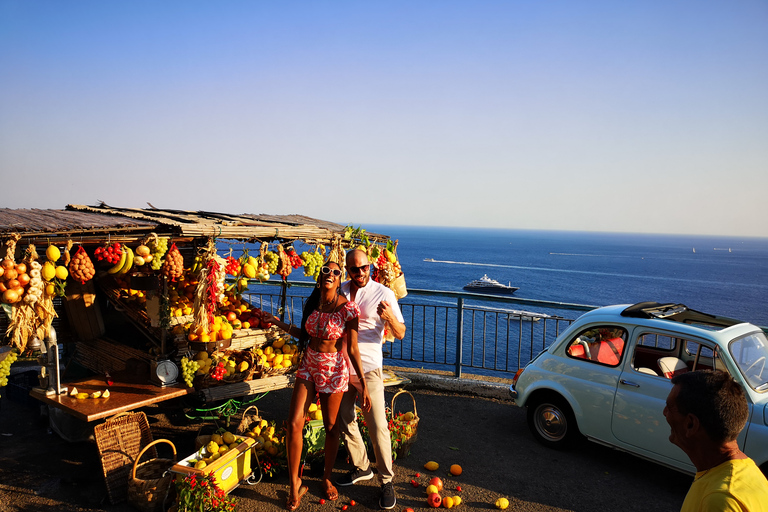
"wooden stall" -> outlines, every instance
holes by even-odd
[[[50,370],[30,395],[87,422],[153,403],[194,392],[204,401],[246,395],[291,386],[299,357],[286,333],[258,321],[256,308],[242,299],[239,292],[262,279],[287,283],[289,273],[313,266],[297,254],[294,242],[338,261],[350,246],[366,246],[373,260],[394,253],[389,237],[299,215],[256,215],[146,208],[115,208],[102,203],[96,206],[68,205],[62,210],[0,209],[0,259],[6,272],[0,278],[4,314],[0,312],[0,328],[6,335],[4,341],[21,354],[39,354],[44,368],[53,351],[67,353],[65,370],[56,382]],[[251,254],[244,251],[237,257],[218,254],[217,243],[230,240],[252,248]],[[395,257],[383,259],[389,276],[402,275]],[[20,269],[29,275],[27,283],[19,283]]]

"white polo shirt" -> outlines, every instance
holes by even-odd
[[[366,286],[357,290],[354,301],[360,309],[360,314],[358,332],[358,345],[364,372],[366,373],[383,367],[383,360],[382,347],[385,324],[377,312],[377,307],[381,301],[387,301],[392,308],[398,321],[403,323],[404,319],[393,291],[387,287],[370,279]],[[342,284],[341,291],[350,301],[350,281]],[[350,375],[357,375],[354,369],[350,364]]]

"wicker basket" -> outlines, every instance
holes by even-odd
[[[176,449],[171,441],[164,439],[160,439],[153,442],[142,450],[135,462],[131,474],[131,478],[128,484],[128,500],[131,505],[143,512],[157,512],[165,509],[165,502],[169,496],[173,477],[171,469],[178,459]],[[139,464],[140,460],[144,453],[158,443],[167,443],[173,448],[173,459],[154,458],[146,462]]]
[[[256,406],[253,405],[248,407],[243,411],[241,419],[236,429],[236,433],[242,436],[248,431],[256,425],[260,423],[262,419]],[[248,414],[253,409],[255,410],[255,414]]]
[[[242,362],[248,362],[248,368],[242,372],[236,372],[219,380],[213,379],[209,374],[195,377],[193,383],[196,389],[207,388],[222,385],[247,381],[252,379],[254,375],[259,369],[255,361],[254,354],[250,351],[230,350],[221,351],[222,353],[235,361],[238,366]]]
[[[153,440],[146,414],[142,412],[131,412],[121,413],[108,419],[94,428],[94,434],[103,470],[108,496],[111,503],[116,504],[126,500],[128,496],[128,483],[132,465],[144,448],[151,444]],[[157,453],[153,445],[148,452],[150,456],[157,457]]]
[[[404,423],[411,431],[411,435],[402,441],[402,443],[394,450],[397,458],[401,458],[406,456],[410,453],[410,449],[417,439],[417,432],[419,421],[415,399],[412,394],[405,390],[401,390],[393,396],[391,404],[391,412],[393,421],[396,417],[395,400],[400,394],[406,394],[411,397],[413,404],[413,419]]]

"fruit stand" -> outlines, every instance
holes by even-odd
[[[291,386],[300,356],[296,343],[285,333],[265,322],[260,308],[246,299],[249,288],[270,280],[282,283],[281,303],[273,313],[285,316],[288,276],[295,271],[316,279],[322,262],[328,258],[343,264],[345,250],[356,246],[368,251],[379,279],[402,295],[406,292],[394,245],[386,236],[297,215],[234,215],[221,213],[111,207],[102,203],[96,206],[68,205],[64,210],[0,210],[0,240],[5,250],[1,255],[0,296],[4,313],[0,312],[0,326],[15,354],[36,357],[41,365],[40,382],[29,395],[87,422],[188,393],[206,403],[251,395]],[[66,369],[60,370],[61,351],[70,355]],[[0,373],[0,387],[8,375]]]

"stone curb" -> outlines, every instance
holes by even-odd
[[[405,371],[399,368],[396,372],[398,376],[409,379],[411,382],[405,386],[411,387],[462,394],[472,395],[503,400],[511,400],[509,393],[509,384],[505,384],[471,379],[465,379],[417,372]]]

